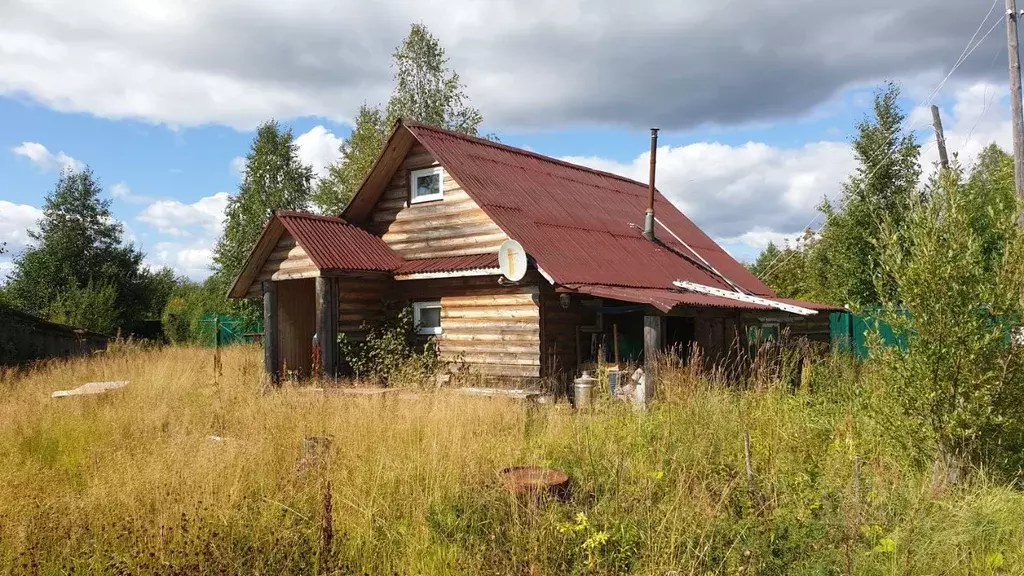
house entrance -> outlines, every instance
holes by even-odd
[[[311,374],[313,348],[312,344],[316,323],[315,279],[306,279],[276,281],[277,297],[278,331],[278,345],[281,374],[286,377],[290,373],[304,378]]]

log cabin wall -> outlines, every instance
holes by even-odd
[[[515,286],[499,286],[497,276],[484,276],[425,280],[396,281],[394,294],[399,298],[410,301],[441,301],[441,334],[437,336],[438,352],[441,359],[448,362],[465,363],[469,369],[483,375],[511,379],[538,378],[541,374],[539,287],[535,281],[527,280]]]
[[[739,359],[746,354],[746,342],[745,323],[740,314],[735,311],[725,310],[699,310],[694,312],[694,328],[695,344],[699,347],[704,361],[714,364],[729,363]]]
[[[391,297],[393,281],[390,277],[368,278],[337,278],[339,335],[343,335],[347,338],[356,341],[363,341],[366,335],[365,326],[379,322],[383,319],[385,301]]]
[[[313,278],[319,275],[319,271],[306,252],[302,247],[297,245],[293,237],[287,233],[283,233],[248,292],[247,297],[255,298],[261,295],[260,287],[263,281],[269,280],[274,281]]]
[[[563,310],[558,294],[548,282],[540,282],[541,310],[541,323],[543,327],[542,347],[544,362],[543,376],[567,382],[578,374],[578,361],[579,352],[576,347],[584,345],[577,342],[577,329],[583,322],[583,310],[578,296],[571,297],[569,307]]]
[[[444,172],[443,187],[444,199],[410,204],[410,171],[439,165],[433,157],[421,144],[415,143],[395,173],[371,214],[368,228],[380,236],[394,250],[406,259],[412,259],[497,253],[498,248],[508,237],[469,196],[447,171]]]

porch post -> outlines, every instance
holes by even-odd
[[[316,328],[321,358],[321,377],[332,378],[337,376],[338,338],[338,294],[336,278],[317,277],[315,281],[316,301]]]
[[[650,400],[653,396],[657,378],[657,356],[662,352],[663,346],[664,318],[660,315],[644,315],[644,353],[645,365],[644,369],[646,384],[645,402]]]
[[[263,297],[263,305],[264,333],[263,337],[264,355],[264,369],[271,383],[275,385],[279,384],[280,380],[277,300],[276,285],[273,281],[264,281],[262,285]]]

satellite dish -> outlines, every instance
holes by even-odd
[[[498,259],[501,272],[507,280],[517,282],[523,279],[527,270],[527,255],[521,244],[514,240],[510,239],[502,243],[498,251]]]

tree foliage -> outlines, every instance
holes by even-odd
[[[969,179],[958,165],[938,173],[927,185],[924,197],[914,199],[902,224],[886,224],[880,243],[880,282],[892,280],[893,288],[879,287],[890,324],[908,341],[907,353],[889,350],[892,379],[908,415],[934,432],[944,461],[956,469],[961,461],[1005,465],[1010,455],[1014,466],[1020,465],[1020,448],[1024,447],[1024,349],[1009,344],[1010,329],[1021,322],[1021,289],[1024,285],[1024,236],[1017,226],[1017,204],[1005,188],[1013,185],[1012,167],[1007,172],[1004,153],[990,147]]]
[[[225,225],[223,233],[215,246],[213,258],[215,273],[212,283],[225,294],[228,286],[241,271],[263,228],[276,210],[307,210],[309,203],[313,178],[312,169],[300,161],[291,130],[282,130],[276,121],[269,121],[259,127],[246,158],[245,174],[237,193],[230,198],[225,213]]]
[[[457,73],[448,67],[448,60],[440,43],[423,24],[413,24],[408,35],[393,55],[394,87],[388,103],[383,108],[364,104],[360,109],[351,135],[342,143],[340,161],[329,168],[328,175],[320,181],[314,201],[320,211],[327,214],[339,214],[363,181],[383,147],[394,123],[400,118],[413,120],[455,131],[476,135],[482,120],[482,114],[470,105],[468,97]]]
[[[208,313],[228,313],[232,309],[215,277],[211,278],[202,283],[183,280],[176,287],[168,300],[161,317],[164,333],[168,340],[175,343],[198,342],[211,342],[213,327],[203,323],[203,317]]]
[[[132,244],[123,242],[123,227],[110,213],[110,200],[101,198],[102,190],[92,171],[87,168],[81,172],[62,172],[53,191],[46,196],[38,231],[28,231],[33,245],[15,257],[14,268],[5,291],[10,304],[27,312],[84,328],[107,333],[120,329],[131,331],[141,320],[158,317],[168,290],[166,283],[167,272],[152,273],[142,264],[143,256]]]
[[[806,230],[803,235],[795,239],[791,244],[787,241],[783,248],[779,248],[774,242],[770,242],[760,254],[755,262],[749,266],[750,271],[760,278],[768,279],[769,285],[778,296],[786,298],[808,299],[812,298],[813,288],[809,282],[806,271],[807,261],[807,254],[814,241],[812,230]]]
[[[780,295],[799,295],[806,298],[842,305],[877,306],[895,286],[880,266],[880,242],[883,228],[900,228],[911,208],[921,197],[918,188],[921,170],[919,164],[920,148],[913,135],[904,129],[906,116],[899,106],[900,88],[890,82],[875,93],[872,114],[856,124],[857,133],[851,145],[859,167],[844,185],[840,199],[835,202],[826,201],[819,207],[826,220],[818,234],[805,235],[803,244],[794,248],[800,255],[787,254],[775,264],[789,260],[789,265],[775,265],[758,267],[759,276],[771,287],[781,290]]]

